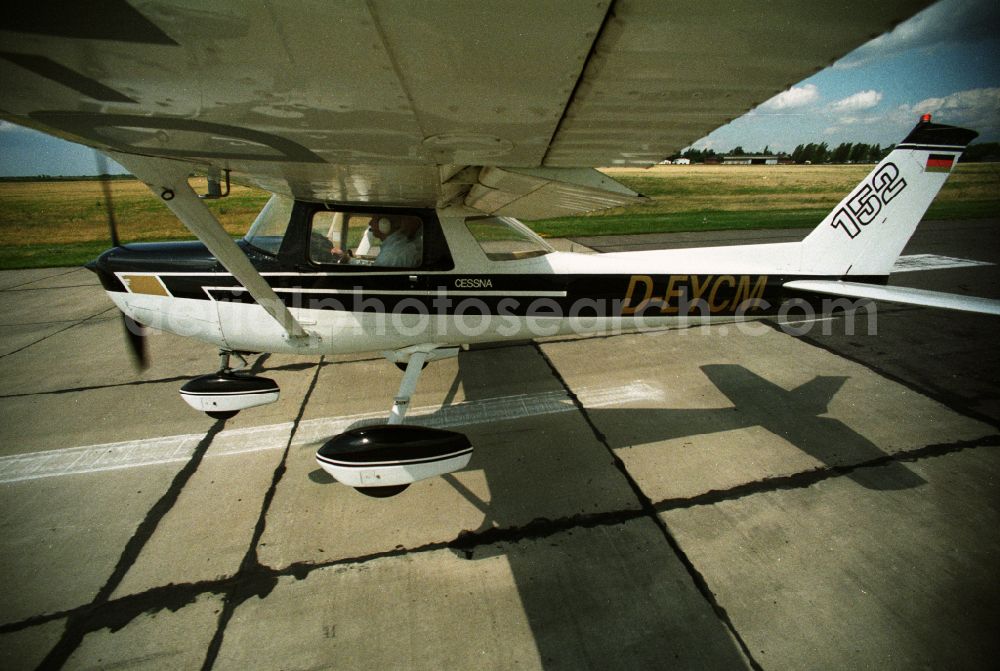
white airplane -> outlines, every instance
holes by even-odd
[[[485,4],[443,0],[419,5],[373,0],[352,3],[254,2],[206,7],[201,2],[118,1],[95,7],[37,2],[0,18],[2,94],[0,117],[100,149],[144,181],[201,242],[117,245],[91,265],[127,321],[215,343],[223,356],[219,372],[190,381],[180,393],[194,407],[220,418],[279,398],[274,381],[233,371],[229,355],[268,352],[316,355],[380,350],[405,372],[387,424],[349,430],[324,444],[316,459],[333,477],[370,495],[391,496],[415,481],[465,467],[473,450],[463,434],[401,424],[426,362],[456,355],[462,345],[546,335],[616,331],[774,315],[784,300],[831,295],[1000,313],[997,302],[886,286],[890,268],[975,132],[923,120],[801,243],[590,255],[557,252],[517,220],[570,214],[634,202],[639,197],[591,166],[650,166],[913,14],[924,2],[748,3],[614,1]],[[242,241],[232,241],[202,200],[221,196],[221,174],[274,193]],[[210,192],[199,197],[187,182],[195,169],[210,174]]]

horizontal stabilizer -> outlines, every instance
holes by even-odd
[[[784,283],[785,288],[816,293],[857,298],[865,298],[914,305],[996,315],[1000,315],[1000,300],[962,296],[962,295],[892,286],[882,286],[860,283],[824,280],[794,280]]]

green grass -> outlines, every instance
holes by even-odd
[[[70,266],[83,265],[95,259],[111,246],[108,241],[82,242],[45,245],[24,245],[18,246],[0,245],[0,270]]]
[[[547,237],[568,237],[697,231],[814,227],[871,169],[870,165],[778,166],[695,166],[659,166],[651,169],[607,169],[609,176],[647,197],[644,203],[588,215],[526,222],[533,230]],[[92,259],[109,246],[104,199],[100,183],[95,181],[0,182],[0,269],[79,265]],[[927,219],[995,218],[1000,210],[1000,166],[993,164],[960,164],[928,211]],[[110,185],[121,237],[124,241],[192,239],[187,230],[140,181],[115,179]],[[242,236],[269,195],[265,191],[234,186],[230,197],[207,203],[232,236]]]
[[[830,209],[789,209],[764,211],[737,211],[711,210],[698,212],[601,215],[556,218],[527,223],[533,230],[544,237],[577,237],[730,230],[798,228],[813,228],[829,213]],[[924,219],[963,219],[995,217],[1000,211],[1000,200],[936,203],[928,211]]]
[[[997,217],[1000,212],[1000,199],[994,200],[966,201],[956,201],[933,203],[924,218],[929,220],[940,219],[968,219]]]
[[[0,246],[0,270],[82,265],[93,259],[110,246],[108,242],[84,242],[47,245]]]
[[[722,230],[740,230],[774,228],[791,228],[815,226],[827,213],[822,210],[787,210],[785,211],[751,212],[711,211],[676,213],[629,214],[605,216],[567,217],[528,223],[530,227],[544,237],[582,237],[591,236]]]
[[[529,222],[531,228],[545,237],[578,237],[607,235],[780,228],[810,228],[816,226],[871,169],[870,165],[826,165],[822,166],[731,167],[719,166],[667,166],[644,170],[621,169],[608,171],[611,177],[647,197],[646,203],[588,215],[566,217]],[[925,219],[954,219],[996,217],[1000,209],[1000,172],[994,164],[960,164],[932,205]]]

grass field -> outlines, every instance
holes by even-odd
[[[0,182],[0,269],[77,265],[92,259],[110,246],[106,205],[100,181],[82,181]],[[125,242],[189,239],[192,235],[142,182],[135,180],[109,181],[120,238]],[[227,230],[235,235],[243,234],[267,199],[267,193],[255,189],[233,186],[229,197],[216,201],[205,201]],[[198,192],[205,192],[204,181],[195,179],[192,184]]]
[[[608,210],[596,214],[532,222],[532,227],[541,234],[554,237],[570,236],[713,230],[813,227],[872,170],[872,165],[774,166],[692,166],[658,166],[646,170],[624,169],[604,169],[608,175],[649,198],[646,204]],[[973,218],[995,216],[1000,209],[1000,164],[959,164],[930,209],[927,218]]]
[[[650,199],[642,205],[613,209],[591,215],[529,222],[532,228],[549,237],[728,229],[812,227],[872,169],[870,165],[820,166],[691,166],[658,166],[647,170],[607,169],[609,175]],[[110,245],[102,186],[97,180],[62,182],[0,182],[0,269],[77,265],[93,258]],[[110,182],[115,213],[122,241],[187,239],[192,236],[140,181],[118,180]],[[995,216],[1000,208],[1000,164],[960,164],[938,197],[928,216],[932,218],[967,218]],[[267,198],[266,192],[234,185],[230,197],[207,204],[233,236],[243,234]],[[196,190],[204,191],[203,185],[195,184]]]

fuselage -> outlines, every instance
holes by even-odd
[[[812,310],[850,309],[815,294],[857,297],[856,285],[886,284],[891,268],[975,131],[932,123],[926,116],[801,242],[592,255],[557,252],[520,222],[462,204],[432,210],[367,204],[335,205],[272,196],[236,250],[192,191],[181,208],[174,199],[175,189],[161,188],[164,199],[193,230],[201,230],[249,286],[245,287],[198,243],[130,245],[109,250],[93,264],[109,294],[124,313],[143,325],[207,341],[229,351],[328,353],[397,350],[411,346],[445,346],[566,334],[602,334],[724,320],[754,319],[779,313],[791,300]],[[187,179],[180,169],[139,163],[155,182]],[[502,201],[485,211],[503,212]],[[190,192],[185,180],[175,188]]]
[[[397,268],[316,261],[310,250],[310,222],[319,206],[298,202],[279,243],[273,238],[258,248],[254,234],[239,243],[253,264],[309,334],[309,339],[291,339],[199,242],[130,244],[107,251],[94,265],[109,296],[123,312],[142,324],[180,335],[194,337],[233,351],[312,353],[338,353],[391,350],[419,344],[455,345],[568,334],[605,334],[684,324],[751,319],[776,314],[791,293],[781,287],[798,276],[798,243],[592,255],[554,251],[540,239],[520,241],[512,251],[495,231],[479,240],[462,213],[428,210],[406,213],[423,221],[424,261],[416,267]],[[521,236],[527,229],[505,220]]]

